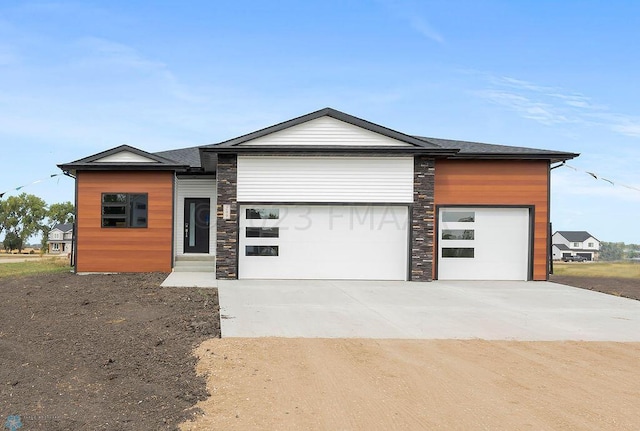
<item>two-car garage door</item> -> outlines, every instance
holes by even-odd
[[[350,279],[373,280],[406,280],[408,272],[408,205],[243,205],[240,210],[239,255],[239,277],[246,279]]]

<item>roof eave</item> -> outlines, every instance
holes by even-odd
[[[453,158],[458,159],[477,159],[520,160],[548,160],[553,163],[557,162],[561,162],[572,159],[579,156],[579,154],[573,153],[534,153],[530,154],[516,153],[479,153],[461,152],[456,154]]]
[[[338,146],[238,146],[232,147],[224,146],[202,147],[200,153],[233,154],[245,154],[249,153],[256,154],[344,154],[377,154],[381,155],[390,154],[415,155],[426,155],[436,157],[447,157],[454,156],[460,150],[454,149],[415,147],[400,147]]]
[[[65,172],[84,171],[155,171],[179,171],[188,170],[189,166],[187,165],[146,163],[140,164],[104,163],[70,163],[66,164],[60,164],[56,166]]]

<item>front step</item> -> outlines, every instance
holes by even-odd
[[[215,257],[207,254],[196,254],[192,255],[180,255],[176,256],[173,271],[176,272],[215,272]]]

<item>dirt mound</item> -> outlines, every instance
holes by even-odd
[[[0,427],[10,415],[18,415],[25,430],[148,430],[175,429],[178,423],[193,415],[192,405],[208,396],[204,379],[195,374],[196,359],[191,350],[205,339],[220,336],[217,290],[211,289],[158,287],[167,274],[86,275],[50,274],[30,277],[0,279]]]

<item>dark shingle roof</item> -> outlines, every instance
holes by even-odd
[[[63,224],[57,224],[51,229],[57,229],[62,231],[63,232],[68,232],[72,230],[73,230],[73,224],[71,223],[65,223]]]
[[[200,168],[201,164],[199,150],[200,147],[191,147],[179,149],[156,152],[154,154],[165,158],[170,159],[178,163],[187,165],[193,168]]]
[[[563,251],[566,250],[570,250],[570,248],[565,244],[554,244],[552,245],[558,248],[558,249]]]
[[[596,238],[590,234],[586,231],[557,231],[556,233],[561,235],[570,242],[582,242],[590,238]]]
[[[459,149],[460,151],[456,154],[455,158],[469,158],[484,157],[491,158],[499,156],[515,158],[521,157],[522,158],[532,157],[541,158],[547,158],[556,161],[569,159],[577,156],[577,154],[550,150],[546,150],[524,147],[491,144],[476,142],[426,137],[417,137],[420,139],[430,143],[435,144],[443,148]]]

